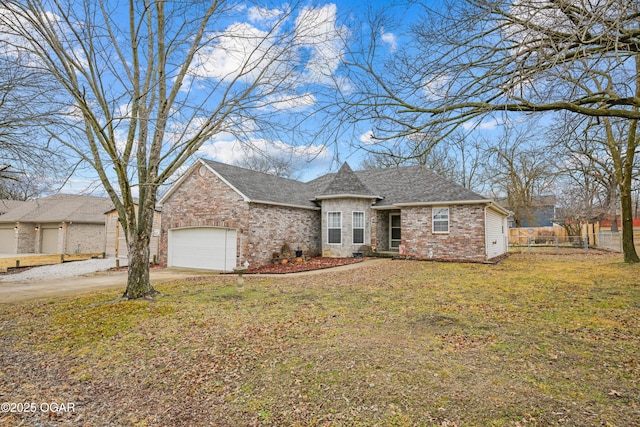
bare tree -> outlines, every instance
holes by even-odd
[[[568,178],[565,182],[568,187],[564,192],[577,195],[569,198],[575,207],[580,207],[583,217],[592,218],[599,216],[605,213],[611,213],[612,217],[616,219],[619,205],[619,185],[616,164],[616,158],[620,161],[626,154],[622,152],[626,138],[627,123],[623,120],[614,118],[600,118],[582,117],[568,114],[557,121],[558,126],[555,135],[558,145],[557,151],[558,157],[563,159],[563,172]],[[638,169],[636,166],[632,175],[632,181],[638,180]],[[613,228],[617,225],[614,219]]]
[[[365,169],[395,167],[402,165],[419,164],[435,172],[449,180],[472,190],[480,192],[488,190],[486,177],[488,172],[485,168],[488,143],[485,138],[477,135],[471,136],[461,132],[456,132],[435,144],[427,139],[422,135],[415,135],[405,138],[405,144],[396,144],[390,147],[374,146],[364,158],[360,166]]]
[[[297,179],[300,175],[300,160],[292,156],[285,153],[281,153],[274,155],[263,153],[257,153],[253,152],[248,154],[240,160],[236,162],[236,165],[256,171],[262,172],[281,177],[293,179]]]
[[[514,128],[506,127],[503,135],[499,142],[489,150],[490,169],[494,172],[491,181],[494,193],[506,196],[508,208],[512,211],[515,225],[520,228],[524,220],[530,222],[533,218],[533,207],[536,198],[549,193],[555,180],[557,167],[549,154],[548,148],[536,138],[531,129]]]
[[[36,70],[32,70],[27,66],[25,58],[20,56],[10,57],[0,55],[0,198],[25,200],[37,196],[48,189],[57,179],[62,179],[69,170],[63,157],[59,155],[58,147],[45,137],[36,125],[38,117],[50,115],[50,106],[40,101],[38,94],[51,89],[52,85],[51,79]]]
[[[354,52],[348,60],[353,90],[343,93],[343,102],[352,119],[374,120],[375,137],[382,141],[414,133],[438,132],[443,137],[464,123],[500,118],[514,114],[564,111],[584,116],[623,119],[626,127],[625,137],[620,148],[609,146],[617,175],[623,215],[623,246],[625,262],[640,262],[633,243],[631,192],[634,158],[638,145],[637,122],[640,117],[640,37],[637,24],[640,16],[640,3],[633,0],[463,0],[421,9],[422,18],[419,24],[412,27],[406,49],[400,49],[384,58],[379,35],[382,28],[374,28],[371,47]]]
[[[79,158],[91,165],[114,204],[127,238],[129,261],[128,283],[124,295],[127,299],[145,297],[156,293],[149,280],[149,243],[158,188],[187,161],[203,144],[221,133],[232,134],[242,141],[277,130],[280,124],[291,134],[296,131],[292,123],[284,123],[278,119],[280,111],[302,110],[313,102],[309,87],[322,84],[322,72],[329,73],[338,52],[316,49],[318,43],[327,43],[337,29],[326,19],[327,9],[303,8],[295,19],[296,3],[280,8],[229,1],[182,1],[131,0],[122,2],[105,0],[65,1],[33,0],[29,1],[7,1],[0,15],[0,23],[9,49],[30,56],[33,66],[53,76],[64,91],[52,94],[49,100],[59,106],[58,115],[45,124],[50,137],[64,144]],[[256,25],[240,20],[248,10],[253,13]],[[307,55],[297,54],[304,49]]]

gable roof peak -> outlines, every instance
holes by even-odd
[[[341,167],[327,186],[317,198],[322,198],[334,196],[362,196],[374,198],[378,198],[360,179],[347,163],[345,161]]]

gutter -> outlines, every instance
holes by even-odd
[[[305,206],[292,204],[280,203],[271,201],[255,200],[247,200],[248,203],[269,205],[286,207],[293,208],[301,209],[314,210],[319,210],[322,208],[317,207]]]

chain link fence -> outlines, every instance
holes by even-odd
[[[622,232],[603,231],[598,232],[598,247],[604,249],[617,252],[622,252]],[[637,240],[636,238],[636,243],[638,243]]]
[[[516,240],[512,239],[510,242],[509,252],[526,252],[553,253],[557,254],[574,252],[578,250],[586,252],[595,248],[589,242],[590,239],[579,236],[564,236],[523,236]]]
[[[562,227],[544,227],[521,229],[510,229],[509,236],[509,252],[517,252],[562,253],[574,252],[578,250],[586,252],[590,250],[602,250],[622,253],[622,233],[618,231],[602,230],[592,226],[584,227],[580,236],[568,236]],[[635,229],[634,234],[634,239],[638,251],[640,251],[640,229]]]

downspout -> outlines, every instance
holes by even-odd
[[[489,206],[485,205],[484,212],[484,221],[483,228],[485,244],[485,261],[489,259],[489,255],[488,251],[489,247],[489,237],[487,231],[487,211],[488,207]]]

